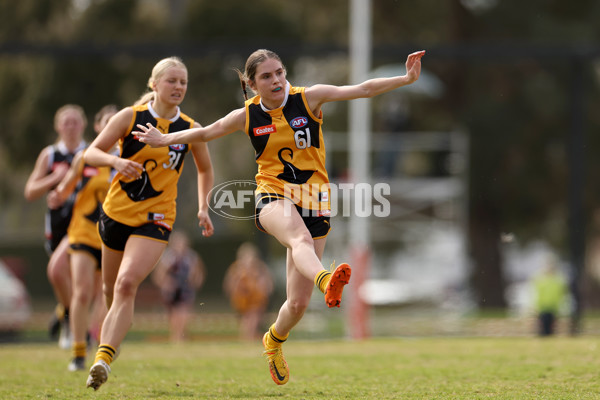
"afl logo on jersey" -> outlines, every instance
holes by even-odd
[[[290,123],[290,124],[292,128],[296,128],[298,129],[303,127],[307,125],[308,121],[307,117],[301,116],[293,119]]]
[[[183,151],[185,148],[185,144],[175,144],[173,145],[169,145],[169,148],[176,151]]]

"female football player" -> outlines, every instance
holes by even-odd
[[[87,381],[87,386],[97,390],[108,378],[111,363],[132,322],[135,296],[139,285],[152,271],[167,245],[176,215],[177,182],[183,169],[184,156],[191,150],[197,168],[199,213],[198,218],[204,236],[212,236],[213,226],[208,214],[207,195],[213,184],[213,170],[206,143],[186,144],[175,144],[162,148],[152,148],[137,140],[131,133],[136,125],[152,124],[166,134],[201,126],[180,110],[179,106],[184,99],[187,90],[188,78],[187,68],[179,58],[171,57],[159,61],[154,67],[148,83],[150,91],[142,96],[134,106],[124,108],[115,115],[86,151],[84,157],[86,163],[93,166],[110,166],[117,171],[103,205],[99,221],[99,231],[102,241],[102,269],[104,292],[109,309],[101,330],[100,344]],[[108,152],[116,142],[120,143],[120,156],[114,156]]]
[[[106,196],[113,174],[110,167],[93,167],[83,163],[83,150],[76,154],[66,175],[56,188],[48,194],[48,203],[56,207],[61,206],[74,191],[76,195],[74,202],[72,216],[67,233],[69,245],[69,255],[72,290],[72,296],[70,304],[70,325],[72,337],[72,359],[68,366],[69,371],[84,370],[87,345],[88,324],[91,304],[98,297],[102,297],[97,289],[101,279],[100,273],[101,261],[101,242],[96,225],[98,219],[100,207]],[[99,134],[110,118],[119,110],[113,105],[109,105],[102,108],[96,115],[94,119],[94,130]],[[94,315],[95,319],[94,323],[100,325],[106,313],[106,308],[103,301],[95,304]]]
[[[325,151],[321,127],[323,119],[321,107],[328,102],[372,97],[415,82],[420,76],[422,51],[409,54],[406,63],[406,75],[387,78],[370,79],[358,85],[338,86],[317,84],[311,87],[294,87],[286,79],[286,69],[277,54],[265,49],[255,51],[247,60],[244,73],[238,72],[245,97],[247,86],[257,95],[245,101],[245,106],[235,110],[207,127],[189,129],[173,135],[164,135],[150,123],[140,124],[135,132],[141,142],[158,147],[181,143],[202,143],[238,131],[246,132],[255,150],[258,172],[256,176],[257,227],[275,237],[287,250],[287,298],[280,309],[276,321],[264,335],[263,342],[272,378],[279,386],[288,382],[289,370],[281,349],[291,330],[301,319],[308,305],[314,283],[325,295],[326,304],[330,307],[339,306],[344,285],[350,281],[351,269],[347,264],[341,264],[331,272],[323,268],[321,261],[330,224],[330,203],[328,174],[325,169]]]
[[[35,166],[26,183],[24,193],[25,198],[29,201],[35,200],[54,189],[65,176],[76,153],[83,149],[86,145],[83,136],[87,123],[87,118],[84,111],[79,105],[67,104],[58,109],[54,118],[54,127],[59,139],[55,144],[45,147],[38,156]],[[65,201],[60,206],[48,204],[45,221],[46,250],[50,257],[47,267],[47,275],[58,302],[55,314],[50,325],[50,334],[52,338],[60,331],[59,344],[61,348],[68,349],[71,345],[69,323],[69,306],[71,298],[71,280],[67,250],[69,246],[66,237],[67,231],[71,218],[73,203],[73,196]]]

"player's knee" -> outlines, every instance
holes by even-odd
[[[314,241],[309,231],[307,230],[303,230],[303,231],[299,233],[291,240],[291,244],[292,248],[299,248],[307,246],[313,248],[314,246]]]
[[[137,282],[126,276],[124,276],[119,278],[115,284],[114,293],[124,297],[135,297],[137,290],[138,286]]]
[[[58,268],[54,265],[49,265],[47,269],[47,276],[49,281],[54,285],[55,285],[61,282],[65,279],[65,276],[63,272]]]
[[[291,313],[296,316],[302,316],[308,307],[309,303],[309,299],[288,299],[288,308],[290,312]]]
[[[74,301],[80,304],[90,304],[92,300],[92,297],[93,293],[92,288],[85,288],[81,287],[83,288],[75,288],[72,295],[72,301]]]

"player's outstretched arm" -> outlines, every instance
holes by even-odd
[[[425,50],[412,53],[407,57],[406,66],[406,74],[400,76],[385,78],[376,78],[368,80],[356,85],[337,86],[331,85],[315,85],[306,89],[305,93],[311,110],[318,110],[323,103],[335,101],[350,100],[360,98],[370,98],[413,83],[418,80],[421,70],[421,58],[425,55]]]
[[[149,123],[145,126],[140,124],[137,125],[138,130],[132,132],[140,142],[145,143],[153,147],[162,147],[177,144],[200,142],[206,142],[229,134],[239,130],[244,130],[245,126],[245,108],[241,108],[235,110],[212,124],[205,127],[196,127],[168,134],[163,134]]]

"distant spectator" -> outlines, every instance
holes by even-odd
[[[538,316],[539,324],[539,336],[549,336],[555,334],[555,323],[560,310],[566,299],[567,289],[566,280],[559,274],[556,260],[551,256],[546,265],[538,276],[535,277],[533,282],[535,295],[535,309]]]
[[[173,231],[170,237],[170,243],[152,275],[152,281],[160,288],[162,299],[168,311],[170,335],[171,342],[180,342],[184,340],[187,326],[192,315],[196,292],[203,284],[205,277],[205,267],[200,257],[189,245],[189,240],[184,233]]]
[[[246,242],[241,245],[237,252],[237,258],[231,265],[227,271],[224,280],[224,290],[230,301],[231,306],[240,315],[240,338],[247,340],[259,339],[262,335],[261,326],[270,296],[273,290],[273,283],[269,269],[264,262],[260,259],[258,251],[253,244]]]

